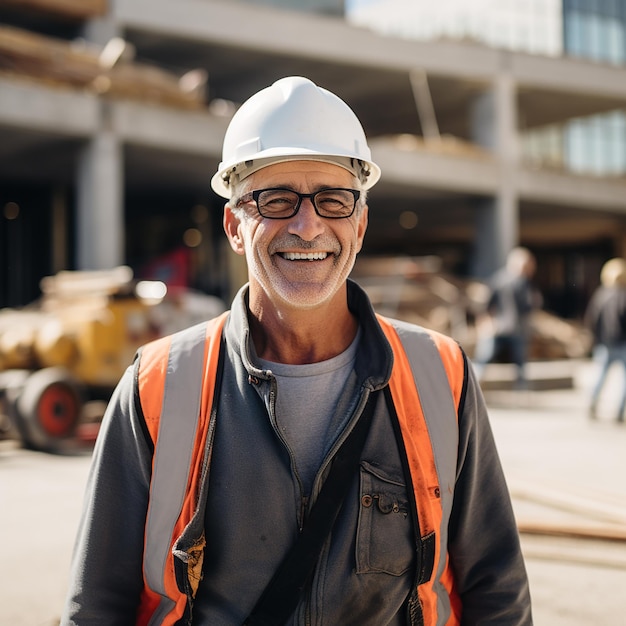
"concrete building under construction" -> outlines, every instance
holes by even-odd
[[[221,232],[221,201],[208,187],[220,157],[223,134],[234,109],[252,93],[285,75],[303,75],[343,97],[361,118],[383,176],[370,195],[370,223],[364,255],[438,255],[448,273],[483,278],[500,265],[511,248],[519,243],[533,249],[539,260],[538,278],[548,308],[565,317],[579,316],[607,257],[626,254],[626,176],[575,173],[559,158],[528,159],[521,145],[540,129],[595,114],[626,108],[626,65],[497,49],[472,41],[419,41],[385,35],[348,23],[343,14],[343,2],[252,2],[221,0],[0,0],[0,306],[18,306],[36,298],[40,278],[63,269],[106,269],[125,263],[148,276],[163,258],[181,258],[190,286],[225,297],[233,287],[230,255]]]

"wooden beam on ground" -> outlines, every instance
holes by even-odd
[[[521,534],[525,534],[551,536],[566,537],[578,539],[592,539],[605,541],[626,542],[626,528],[617,526],[586,524],[580,524],[561,522],[550,522],[543,520],[518,520],[518,529]]]

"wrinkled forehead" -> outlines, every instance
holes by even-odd
[[[310,160],[294,160],[269,165],[256,171],[242,182],[246,189],[261,188],[276,186],[316,186],[354,187],[360,186],[354,173],[343,167],[334,163]]]

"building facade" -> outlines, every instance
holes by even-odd
[[[626,2],[619,0],[563,0],[564,38],[564,50],[566,54],[599,62],[622,66],[626,65]],[[626,175],[626,109],[622,108],[600,115],[589,116],[575,120],[566,125],[564,140],[564,150],[567,166],[574,171],[594,173],[601,175]]]
[[[31,0],[27,9],[0,8],[0,93],[0,306],[24,305],[36,296],[40,277],[64,269],[102,269],[128,263],[139,275],[166,258],[185,259],[190,286],[227,297],[241,276],[221,234],[221,200],[209,190],[209,178],[219,162],[222,138],[233,110],[251,94],[284,75],[302,74],[345,98],[362,120],[383,177],[370,196],[370,223],[363,254],[438,255],[447,272],[484,278],[502,263],[508,251],[519,243],[531,247],[540,259],[540,280],[550,308],[565,316],[576,316],[593,287],[603,260],[626,249],[626,182],[623,177],[590,175],[526,156],[524,146],[535,131],[626,106],[626,71],[622,66],[550,54],[495,48],[473,40],[420,41],[376,32],[338,16],[339,3],[327,2],[321,11],[304,13],[272,3],[212,0],[77,0],[75,13],[67,14],[67,1]]]
[[[563,39],[562,32],[563,16],[561,0],[536,0],[532,2],[521,2],[517,0],[440,0],[434,3],[423,0],[353,0],[348,4],[347,17],[350,23],[367,27],[386,35],[421,40],[437,40],[448,39],[473,41],[492,47],[560,57],[563,51]]]

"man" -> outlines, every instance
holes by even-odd
[[[512,509],[481,395],[459,347],[448,338],[375,316],[364,292],[348,278],[367,228],[366,193],[380,178],[357,117],[339,97],[300,77],[288,77],[252,96],[233,117],[224,141],[223,161],[211,184],[226,199],[224,229],[234,252],[246,257],[249,279],[224,317],[145,346],[113,396],[98,440],[73,562],[70,593],[62,624],[187,624],[202,625],[279,624],[356,625],[531,624],[528,586]]]
[[[509,252],[505,267],[495,273],[489,283],[489,294],[484,317],[479,325],[479,337],[476,348],[474,363],[477,376],[481,379],[486,365],[505,352],[516,366],[518,387],[523,388],[527,385],[526,368],[528,345],[530,338],[530,314],[542,305],[542,297],[531,281],[536,269],[536,261],[534,255],[525,247],[516,247]]]

